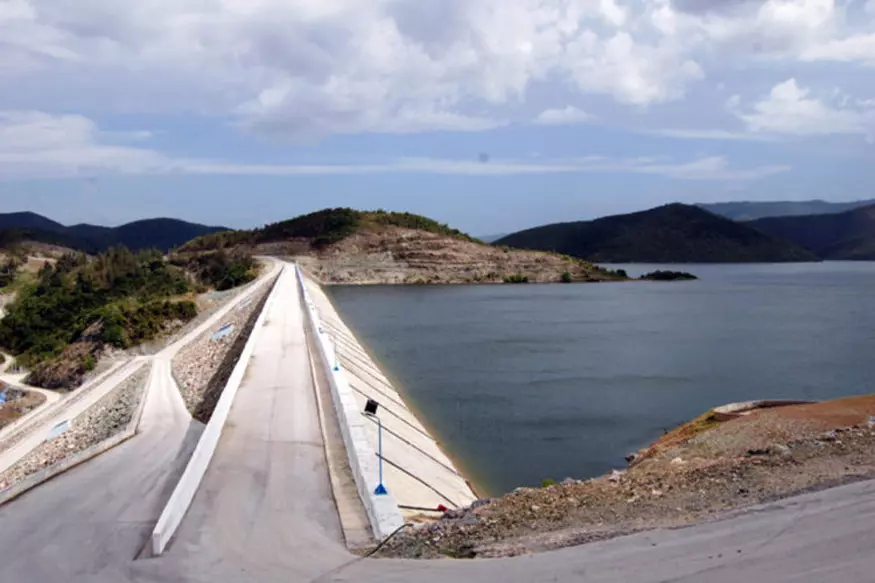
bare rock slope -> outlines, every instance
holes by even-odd
[[[347,209],[328,209],[255,230],[211,235],[192,241],[180,250],[182,254],[214,249],[243,248],[254,254],[295,257],[319,282],[333,284],[459,284],[492,283],[596,282],[627,279],[621,274],[595,266],[588,262],[552,252],[524,251],[489,245],[447,226],[417,215],[380,211],[364,212]]]
[[[383,555],[407,557],[492,557],[517,555],[591,542],[643,530],[683,526],[716,518],[730,511],[802,493],[875,476],[875,396],[863,396],[818,403],[757,410],[727,421],[718,421],[712,411],[675,430],[639,454],[628,469],[586,481],[570,479],[546,488],[522,488],[498,499],[479,501],[469,508],[447,513],[442,520],[407,531],[394,539],[383,549]]]

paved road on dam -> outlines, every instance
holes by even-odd
[[[170,378],[167,358],[155,358],[141,435],[0,508],[0,581],[37,583],[72,582],[105,583],[259,582],[442,583],[446,581],[520,583],[563,581],[618,583],[698,582],[727,583],[740,581],[802,583],[875,581],[875,482],[865,482],[806,495],[739,513],[735,517],[683,529],[650,532],[564,550],[504,560],[446,561],[365,560],[346,552],[330,488],[305,339],[299,293],[293,277],[283,276],[255,339],[254,352],[213,461],[176,537],[161,558],[138,558],[199,431],[180,408],[178,390]]]
[[[338,515],[332,496],[306,342],[300,294],[293,271],[289,268],[279,279],[262,328],[258,329],[251,361],[234,402],[214,458],[174,541],[161,560],[174,565],[173,571],[212,581],[223,581],[241,570],[246,571],[233,580],[263,581],[281,573],[284,581],[306,581],[314,572],[325,572],[346,559]]]
[[[201,424],[192,420],[185,409],[175,406],[182,399],[169,373],[169,361],[157,359],[154,364],[140,428],[141,434],[100,456],[43,485],[0,508],[0,581],[45,583],[61,581],[124,580],[125,563],[140,553],[169,494],[179,477],[200,433]]]

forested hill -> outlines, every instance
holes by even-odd
[[[251,257],[219,251],[199,254],[184,261],[168,262],[161,252],[153,250],[135,253],[119,246],[95,257],[82,253],[66,253],[56,260],[46,260],[37,273],[9,269],[9,263],[3,266],[0,281],[15,299],[6,306],[6,316],[0,320],[0,346],[31,371],[27,383],[46,388],[75,388],[86,373],[94,367],[106,348],[126,349],[167,334],[197,316],[196,294],[210,288],[225,289],[251,281],[256,276],[257,266]]]
[[[389,284],[438,284],[617,281],[627,277],[577,259],[552,253],[510,250],[489,245],[445,224],[416,214],[380,210],[362,211],[346,208],[332,208],[318,211],[249,231],[239,231],[206,235],[190,242],[177,250],[176,255],[183,257],[200,252],[221,249],[264,255],[293,256],[312,275],[324,283]]]
[[[596,262],[696,263],[813,261],[818,259],[813,253],[796,244],[762,232],[748,225],[737,223],[695,206],[675,203],[641,212],[607,217],[591,221],[552,224],[519,232],[498,240],[495,244],[518,248],[558,252]]]
[[[875,260],[875,205],[854,209],[843,213],[790,217],[777,217],[761,219],[747,223],[760,230],[796,243],[823,258],[833,260]]]
[[[30,240],[63,246],[88,253],[98,253],[106,251],[112,247],[123,246],[135,251],[146,249],[157,249],[164,252],[205,234],[229,230],[224,227],[212,227],[174,219],[163,218],[149,219],[133,222],[117,227],[108,227],[85,224],[66,226],[34,213],[28,212],[0,214],[0,232],[5,233],[4,239]]]
[[[767,217],[801,216],[806,215],[829,214],[839,213],[875,204],[875,199],[846,202],[832,202],[820,200],[796,201],[746,201],[698,204],[701,208],[737,221],[750,221]]]

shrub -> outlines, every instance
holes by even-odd
[[[504,279],[504,283],[513,284],[525,284],[529,283],[529,277],[519,274],[507,276]]]
[[[573,280],[570,272],[566,271],[566,272],[562,273],[560,280],[561,283],[571,283]]]
[[[542,488],[547,488],[556,485],[556,481],[551,478],[547,478],[542,480],[541,485]]]
[[[691,273],[674,271],[666,271],[658,270],[644,275],[639,278],[643,280],[660,281],[693,280],[698,278]]]
[[[59,355],[70,343],[83,339],[112,345],[122,348],[160,331],[167,320],[193,319],[196,306],[178,306],[168,298],[189,292],[189,284],[183,271],[165,262],[159,252],[147,251],[135,254],[124,248],[114,248],[92,259],[82,254],[69,254],[61,258],[55,266],[47,265],[41,269],[34,282],[23,286],[17,298],[8,308],[8,314],[0,323],[0,344],[19,357],[27,367]]]
[[[252,281],[256,276],[256,263],[253,258],[242,252],[229,252],[221,250],[199,254],[186,259],[175,257],[173,262],[192,272],[202,286],[211,286],[220,291],[228,290]]]
[[[97,367],[97,362],[93,355],[87,354],[82,358],[82,362],[81,364],[84,371],[87,372],[93,371]]]
[[[18,273],[19,263],[13,259],[8,259],[0,268],[0,288],[4,288],[12,285],[15,281]]]

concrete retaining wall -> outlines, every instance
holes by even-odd
[[[333,342],[322,325],[316,307],[309,294],[302,271],[296,266],[295,271],[305,304],[305,318],[313,333],[329,384],[343,439],[355,483],[371,524],[376,540],[383,540],[404,524],[403,517],[393,494],[378,495],[374,493],[379,483],[379,460],[368,436],[367,425],[371,422],[364,418],[343,369],[338,365]]]
[[[0,507],[32,489],[67,471],[104,453],[133,437],[137,432],[147,398],[147,393],[151,380],[147,378],[141,392],[140,400],[134,413],[126,428],[119,433],[78,453],[37,472],[18,483],[0,492]],[[142,364],[131,371],[130,376],[136,374],[141,368]]]
[[[726,421],[746,415],[755,410],[762,409],[806,404],[810,404],[814,402],[809,400],[756,400],[744,402],[732,403],[713,408],[714,417],[719,421]]]
[[[368,399],[374,399],[380,404],[379,413],[383,426],[383,452],[385,484],[398,503],[404,517],[416,518],[425,513],[434,517],[441,514],[440,508],[461,508],[470,504],[478,498],[471,486],[410,408],[402,395],[394,386],[343,320],[321,286],[305,275],[304,280],[309,299],[314,303],[321,327],[330,339],[348,386],[352,391],[357,411],[362,411]],[[378,425],[373,419],[365,419],[365,432],[373,449],[378,448]]]
[[[180,479],[162,513],[152,533],[151,539],[153,556],[161,555],[177,530],[190,506],[202,481],[215,452],[235,397],[247,369],[258,335],[277,289],[276,280],[271,284],[272,288],[223,392]],[[284,267],[278,277],[283,277]]]

